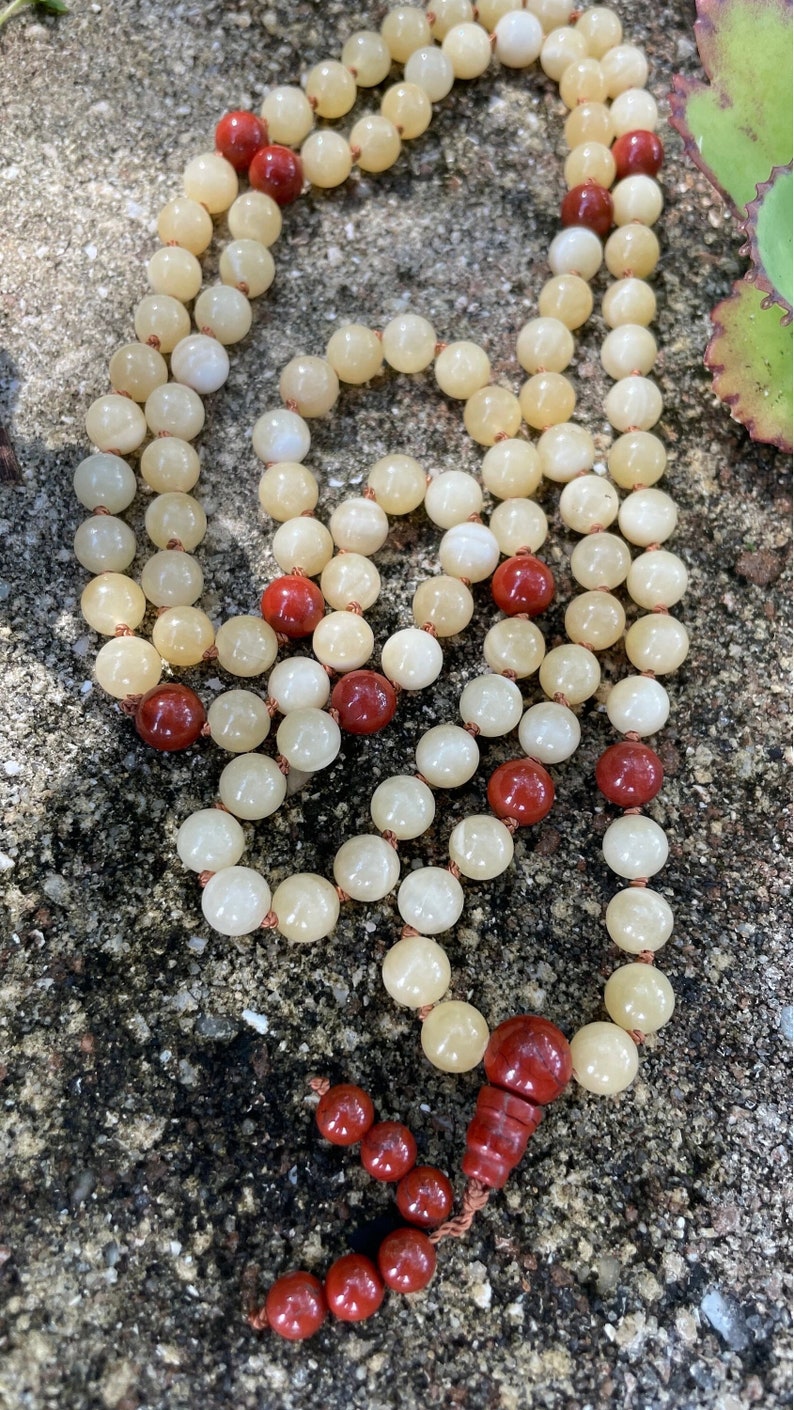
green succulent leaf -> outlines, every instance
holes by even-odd
[[[744,228],[748,238],[742,251],[751,259],[753,267],[747,277],[769,295],[769,302],[777,304],[791,321],[794,299],[792,219],[794,188],[791,162],[788,166],[775,168],[768,182],[759,185],[757,199],[749,204]]]
[[[714,375],[713,382],[715,393],[729,405],[733,417],[746,427],[755,440],[773,444],[791,454],[792,421],[794,417],[794,399],[792,395],[792,330],[790,324],[781,321],[780,309],[768,306],[764,291],[747,280],[734,283],[732,294],[715,307],[711,315],[715,330],[704,359]]]

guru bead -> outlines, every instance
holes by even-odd
[[[144,694],[138,704],[134,718],[135,728],[143,741],[159,751],[171,752],[188,748],[197,741],[206,722],[206,715],[203,704],[193,691],[183,685],[173,682],[158,685]]]
[[[322,1284],[313,1274],[301,1271],[293,1271],[278,1279],[268,1291],[264,1309],[266,1321],[271,1330],[287,1340],[296,1341],[307,1339],[317,1331],[325,1319],[328,1308]]]

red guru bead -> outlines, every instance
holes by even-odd
[[[529,1101],[543,1105],[557,1099],[571,1078],[572,1062],[569,1044],[559,1029],[546,1019],[533,1015],[519,1015],[505,1021],[493,1030],[482,1061],[490,1083]]]
[[[416,1166],[401,1179],[396,1190],[396,1201],[399,1212],[408,1222],[426,1228],[435,1228],[444,1222],[452,1208],[454,1197],[452,1184],[444,1172],[434,1166]]]
[[[350,1253],[337,1260],[328,1271],[325,1282],[325,1294],[329,1310],[339,1320],[353,1322],[364,1320],[378,1310],[385,1294],[385,1288],[377,1269],[370,1259],[361,1254]]]
[[[591,180],[568,191],[561,204],[561,220],[563,226],[584,226],[603,239],[609,232],[613,222],[613,206],[611,194],[606,188]]]
[[[398,1229],[385,1237],[378,1251],[378,1268],[386,1286],[393,1291],[406,1294],[420,1291],[428,1285],[434,1274],[437,1260],[435,1248],[428,1237],[419,1229]]]
[[[277,632],[291,639],[299,639],[311,635],[324,615],[325,603],[319,587],[308,578],[295,575],[287,575],[276,579],[267,586],[262,595],[260,607],[263,618]]]
[[[368,1130],[361,1143],[361,1162],[368,1173],[378,1180],[389,1182],[400,1180],[415,1164],[417,1149],[414,1137],[406,1126],[396,1121],[383,1121],[375,1124]]]
[[[300,196],[303,185],[303,171],[300,159],[296,153],[281,145],[269,145],[260,149],[253,158],[249,170],[249,181],[252,187],[269,195],[282,207],[293,202]]]
[[[536,761],[527,758],[508,761],[498,767],[490,777],[487,787],[487,796],[490,807],[498,818],[515,818],[519,825],[526,826],[535,824],[543,819],[551,809],[554,799],[554,785],[550,776],[543,766]]]
[[[275,1333],[288,1340],[296,1341],[308,1338],[322,1325],[327,1313],[327,1305],[323,1287],[319,1280],[310,1273],[302,1271],[295,1271],[286,1274],[275,1282],[268,1292],[265,1304],[265,1313],[268,1324]]]
[[[234,168],[239,174],[247,171],[253,158],[259,150],[265,147],[268,139],[266,126],[260,118],[250,111],[237,110],[225,114],[216,126],[215,135],[215,142],[217,150]]]
[[[492,596],[497,606],[507,615],[525,614],[535,616],[543,612],[553,600],[555,593],[555,586],[552,572],[543,561],[530,554],[519,554],[501,563],[494,573],[491,584]]]
[[[135,728],[143,741],[158,750],[164,752],[172,752],[188,748],[197,741],[206,722],[206,714],[202,703],[196,694],[186,686],[173,682],[158,685],[144,694],[139,702],[134,715]]]
[[[352,1084],[340,1084],[331,1088],[320,1100],[315,1113],[316,1124],[322,1136],[334,1145],[350,1146],[359,1142],[374,1123],[374,1108],[371,1099],[361,1088]]]
[[[616,165],[616,178],[620,180],[630,175],[642,174],[655,177],[663,164],[664,154],[663,144],[655,133],[645,130],[636,130],[621,135],[616,141],[611,149]]]
[[[608,801],[625,808],[642,806],[653,799],[659,792],[664,779],[663,765],[657,754],[649,747],[637,742],[622,741],[607,748],[596,761],[595,776],[598,787]]]
[[[491,1188],[502,1188],[511,1172],[519,1164],[530,1138],[544,1116],[542,1107],[496,1087],[484,1086],[480,1089],[474,1116],[468,1127],[466,1138],[466,1150],[462,1164],[463,1173],[470,1179],[476,1179]]]
[[[370,670],[355,670],[347,673],[339,680],[332,691],[330,705],[338,712],[340,727],[353,735],[367,735],[375,733],[386,727],[394,716],[397,706],[397,695],[393,686],[384,676]]]

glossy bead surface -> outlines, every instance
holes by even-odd
[[[531,617],[541,614],[553,600],[555,589],[553,575],[547,565],[532,555],[522,555],[509,558],[496,569],[491,586],[492,596],[497,606],[507,615],[526,614]]]
[[[432,791],[426,783],[410,775],[393,775],[386,779],[374,790],[370,803],[370,810],[373,822],[380,831],[392,831],[399,840],[408,840],[419,836],[431,826],[435,813],[435,800]]]
[[[618,180],[630,175],[640,174],[655,177],[662,166],[664,155],[663,143],[655,133],[647,130],[639,130],[623,133],[617,140],[612,148],[612,152],[616,165],[616,173]]]
[[[502,1188],[511,1172],[519,1163],[526,1149],[529,1139],[543,1118],[543,1107],[497,1086],[484,1086],[480,1089],[473,1118],[467,1129],[465,1154],[462,1163],[463,1172],[469,1179],[473,1178],[490,1188]]]
[[[278,1336],[291,1341],[300,1341],[311,1337],[321,1326],[327,1314],[327,1306],[323,1285],[310,1272],[294,1271],[281,1276],[270,1288],[265,1303],[265,1314],[269,1326]]]
[[[315,1113],[315,1119],[321,1135],[334,1145],[349,1146],[360,1141],[374,1123],[374,1106],[368,1094],[355,1084],[339,1084],[332,1087],[321,1097]]]
[[[81,612],[88,625],[101,634],[111,637],[115,636],[117,626],[125,625],[134,631],[143,619],[146,609],[146,598],[140,587],[125,574],[106,571],[91,579],[81,595],[80,606]]]
[[[223,769],[218,784],[219,797],[227,811],[239,819],[256,821],[269,816],[281,806],[286,795],[287,785],[286,777],[271,758],[260,753],[237,754]]]
[[[638,962],[624,964],[614,971],[607,982],[604,992],[604,1004],[613,1022],[630,1033],[635,1031],[645,1034],[656,1032],[669,1021],[675,1007],[675,995],[669,980],[653,965]]]
[[[406,1220],[422,1228],[435,1229],[447,1218],[452,1208],[454,1197],[453,1187],[445,1173],[436,1167],[428,1165],[418,1165],[401,1178],[396,1191],[397,1208]]]
[[[664,830],[651,818],[641,815],[627,814],[614,820],[607,829],[602,840],[602,852],[607,865],[618,875],[629,880],[651,877],[661,870],[667,861],[669,846]]]
[[[465,686],[459,701],[460,716],[466,725],[474,725],[485,738],[496,738],[509,733],[519,723],[523,710],[523,703],[520,691],[514,682],[496,673],[477,676]]]
[[[599,789],[609,801],[623,808],[642,806],[656,796],[662,786],[664,775],[662,763],[657,754],[650,748],[637,742],[624,741],[613,745],[603,752],[596,763],[595,776]]]
[[[327,673],[317,661],[307,657],[294,657],[283,660],[275,666],[268,680],[268,695],[274,699],[281,713],[286,714],[295,709],[314,708],[322,709],[330,696],[330,681]]]
[[[382,979],[387,992],[398,1004],[410,1008],[419,1008],[427,1004],[434,1004],[443,996],[449,985],[451,971],[448,957],[442,947],[429,937],[418,935],[407,935],[400,940],[387,952],[382,964]]]
[[[569,1044],[560,1030],[548,1020],[534,1015],[520,1015],[507,1020],[494,1029],[484,1056],[484,1067],[490,1083],[543,1106],[556,1099],[568,1083],[571,1073],[571,1057]]]
[[[518,679],[524,679],[537,671],[544,657],[545,645],[541,632],[533,622],[519,617],[507,617],[494,624],[486,634],[483,644],[483,654],[490,669],[495,672],[513,672]]]
[[[551,809],[554,799],[554,784],[546,770],[533,759],[525,758],[505,762],[494,771],[489,780],[487,791],[489,805],[499,818],[514,818],[522,826],[534,825],[542,820]]]
[[[397,1229],[385,1237],[378,1250],[378,1266],[385,1285],[393,1291],[406,1294],[422,1290],[430,1283],[435,1271],[437,1258],[434,1246],[428,1237],[418,1229]]]
[[[396,1121],[383,1121],[371,1125],[361,1140],[361,1161],[364,1168],[373,1178],[386,1182],[399,1181],[415,1164],[417,1150],[415,1138],[405,1125]]]
[[[593,653],[581,645],[574,643],[554,648],[545,656],[540,668],[539,677],[541,687],[551,699],[560,694],[571,704],[578,704],[591,697],[599,687],[601,673],[598,662]]]
[[[289,941],[302,944],[317,941],[329,935],[336,924],[339,912],[339,899],[333,885],[323,877],[310,873],[295,873],[280,883],[273,895],[272,902],[273,909],[278,918],[278,931]]]
[[[252,187],[270,196],[279,206],[283,207],[293,202],[300,196],[303,184],[303,173],[300,158],[288,148],[275,144],[260,149],[254,157],[249,168],[249,180]]]
[[[324,602],[320,588],[304,576],[287,575],[272,581],[261,595],[261,615],[274,631],[292,639],[300,639],[311,635],[324,615]]]
[[[384,676],[372,671],[354,670],[343,676],[334,687],[331,696],[331,707],[338,712],[340,728],[354,735],[366,735],[376,733],[387,726],[394,716],[397,706],[397,696],[393,686]]]
[[[207,922],[219,933],[231,937],[238,937],[250,934],[259,928],[270,908],[271,900],[270,887],[264,878],[252,868],[241,866],[227,866],[217,871],[209,880],[202,893],[202,911]]]
[[[570,757],[579,745],[581,737],[581,729],[576,715],[566,706],[550,701],[535,704],[527,710],[520,721],[518,733],[519,741],[526,754],[544,764],[559,763]]]
[[[328,1271],[325,1282],[325,1295],[330,1313],[339,1320],[347,1322],[363,1321],[376,1312],[383,1300],[385,1288],[377,1269],[370,1259],[361,1254],[350,1253],[337,1260]]]
[[[423,1052],[432,1065],[445,1072],[469,1072],[480,1063],[488,1041],[489,1033],[488,1025],[482,1014],[472,1005],[458,1000],[449,1000],[436,1005],[422,1024],[421,1039]]]
[[[233,690],[224,691],[212,701],[208,711],[208,723],[213,741],[219,747],[233,753],[248,753],[256,749],[269,734],[271,718],[264,700],[250,690]]]
[[[145,693],[159,682],[162,671],[162,662],[155,648],[149,643],[133,636],[108,640],[97,654],[94,666],[95,677],[100,687],[115,698],[122,699],[129,695]]]
[[[561,221],[564,227],[573,226],[583,226],[602,238],[608,234],[613,222],[613,203],[609,190],[593,181],[589,181],[571,188],[563,199],[561,206]]]
[[[605,923],[611,938],[618,947],[631,954],[639,954],[644,950],[655,951],[663,946],[672,934],[675,919],[670,905],[661,894],[647,887],[627,887],[614,895],[607,908]]]
[[[456,865],[463,876],[476,881],[488,881],[503,873],[512,861],[514,849],[513,839],[509,830],[501,821],[488,814],[467,816],[453,828],[449,840],[449,852],[451,861]]]
[[[417,770],[432,788],[459,788],[473,777],[479,765],[480,756],[477,742],[468,731],[454,724],[440,724],[432,727],[421,735],[417,742],[415,754]]]
[[[137,707],[134,719],[137,732],[144,742],[163,752],[171,752],[191,747],[200,736],[206,720],[206,714],[202,703],[192,690],[176,682],[166,682],[155,687],[143,696]]]
[[[453,928],[457,922],[463,909],[464,895],[462,885],[446,868],[426,866],[411,870],[402,881],[398,894],[398,908],[403,921],[422,934],[433,936]]]
[[[636,1044],[623,1029],[613,1023],[596,1022],[584,1026],[572,1037],[571,1046],[574,1078],[584,1089],[599,1095],[610,1095],[626,1089],[636,1077],[639,1064]]]
[[[267,130],[260,118],[250,111],[236,110],[224,115],[217,125],[215,131],[216,148],[238,173],[247,171],[254,156],[267,142]]]
[[[341,743],[341,733],[338,725],[328,712],[311,708],[292,711],[285,715],[278,728],[276,738],[278,751],[286,758],[291,767],[305,773],[315,772],[329,766],[338,755]]]
[[[333,872],[335,884],[352,900],[372,903],[383,899],[392,892],[399,879],[400,865],[396,850],[384,839],[370,833],[352,837],[342,844],[334,857]]]

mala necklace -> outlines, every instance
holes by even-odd
[[[496,768],[486,788],[491,813],[467,815],[450,833],[448,867],[420,866],[406,875],[396,895],[404,932],[383,960],[383,983],[395,1001],[418,1012],[426,1058],[446,1072],[486,1069],[461,1168],[468,1179],[461,1215],[451,1220],[452,1186],[440,1170],[416,1165],[416,1142],[401,1122],[375,1122],[372,1101],[358,1087],[315,1082],[319,1132],[342,1147],[361,1143],[362,1164],[377,1179],[395,1182],[402,1225],[382,1241],[374,1261],[355,1252],[335,1262],[324,1283],[302,1271],[280,1277],[250,1322],[296,1341],[314,1333],[327,1315],[356,1322],[376,1311],[387,1287],[407,1293],[427,1285],[435,1268],[435,1243],[460,1233],[518,1163],[545,1110],[573,1076],[590,1092],[613,1093],[630,1085],[638,1069],[637,1045],[673,1013],[674,992],[652,962],[674,926],[669,903],[646,885],[668,858],[665,832],[640,810],[662,787],[662,762],[641,740],[665,726],[670,699],[657,677],[676,670],[689,650],[686,630],[668,611],[684,594],[688,577],[681,559],[661,547],[677,526],[676,506],[657,486],[667,455],[653,429],[663,410],[658,388],[647,376],[655,362],[653,273],[660,251],[652,227],[663,209],[657,176],[663,157],[644,54],[623,40],[619,18],[601,6],[570,15],[567,0],[438,1],[432,14],[400,5],[373,31],[357,31],[336,59],[315,65],[302,88],[277,86],[265,99],[261,114],[230,112],[217,125],[215,150],[192,159],[184,174],[184,193],[161,210],[157,229],[163,244],[147,265],[151,290],[134,311],[136,337],[110,359],[111,393],[91,404],[85,428],[97,450],[75,472],[76,495],[91,514],[74,536],[77,558],[94,576],[80,603],[88,625],[110,638],[97,655],[96,680],[131,715],[142,738],[163,752],[189,747],[205,734],[234,756],[221,775],[218,803],[185,819],[176,840],[180,859],[200,876],[204,917],[221,935],[240,936],[271,926],[295,944],[329,936],[343,902],[383,900],[400,880],[398,845],[431,827],[436,789],[460,787],[480,764],[477,740],[517,732],[523,755]],[[271,547],[283,574],[264,589],[258,615],[232,617],[217,630],[195,604],[203,589],[203,572],[192,552],[204,537],[207,517],[191,494],[200,470],[193,443],[205,423],[202,397],[220,389],[229,374],[228,347],[244,339],[253,321],[250,301],[270,287],[283,208],[299,197],[305,182],[327,190],[345,182],[354,165],[371,174],[393,166],[404,142],[421,136],[454,81],[483,75],[494,56],[509,69],[542,65],[568,110],[562,228],[548,251],[552,273],[517,341],[517,360],[529,375],[518,395],[492,382],[488,353],[472,342],[441,343],[426,318],[405,313],[379,331],[351,323],[335,331],[323,357],[300,355],[285,367],[278,387],[284,406],[263,413],[253,430],[253,448],[266,467],[259,484],[260,505],[279,525]],[[539,822],[554,804],[549,768],[572,756],[580,739],[575,707],[594,695],[601,681],[596,652],[614,646],[625,634],[626,656],[637,672],[611,687],[605,709],[622,741],[607,748],[596,765],[596,782],[608,801],[624,809],[602,839],[606,864],[629,884],[610,901],[605,924],[617,947],[637,958],[614,971],[603,995],[610,1021],[585,1024],[570,1041],[545,1018],[519,1014],[490,1031],[482,1014],[468,1002],[446,1000],[451,964],[435,937],[455,927],[465,903],[461,880],[488,881],[509,868],[516,829]],[[466,629],[475,609],[470,585],[488,580],[502,616],[482,643],[489,673],[468,681],[459,701],[462,724],[437,723],[416,742],[415,771],[384,779],[370,800],[375,833],[349,838],[336,853],[333,880],[301,871],[275,888],[242,860],[246,839],[241,823],[273,815],[294,781],[328,766],[339,752],[343,730],[362,736],[387,727],[397,711],[399,691],[428,690],[443,669],[442,640]],[[314,518],[318,483],[304,464],[312,443],[307,420],[331,412],[343,383],[362,386],[384,370],[433,373],[442,394],[463,403],[464,428],[482,448],[481,485],[500,502],[485,525],[482,488],[473,476],[453,470],[429,479],[412,456],[389,454],[372,467],[364,493],[337,506],[327,528]],[[367,668],[376,642],[364,614],[381,592],[373,556],[387,539],[390,516],[410,513],[421,505],[440,530],[440,575],[419,584],[412,605],[414,624],[394,632],[382,646],[381,673]],[[577,396],[565,372],[594,303],[590,283],[604,261],[614,280],[603,299],[602,365],[614,383],[603,408],[616,433],[605,477],[589,432],[571,420]],[[564,614],[569,644],[548,651],[535,621],[555,596],[552,574],[535,554],[547,536],[546,516],[531,497],[544,477],[561,484],[560,517],[581,539],[571,556],[572,575],[583,589]],[[163,660],[177,670],[211,660],[239,679],[269,674],[267,695],[228,689],[207,710],[192,689],[161,680]],[[118,515],[132,503],[138,482],[125,457],[141,448],[140,473],[154,497],[144,523],[156,550],[136,583],[126,573],[137,551],[134,533]],[[384,84],[397,62],[405,77],[384,92],[379,113],[359,119],[347,136],[314,122],[343,118],[363,90]],[[213,241],[213,216],[226,216],[232,240],[220,254],[219,283],[204,288],[199,257]],[[545,700],[526,709],[517,683],[537,672]],[[281,646],[310,637],[314,656],[275,660]],[[629,628],[615,591],[623,582],[642,615]],[[150,643],[135,634],[150,604],[159,610]],[[277,714],[276,760],[258,752]]]

